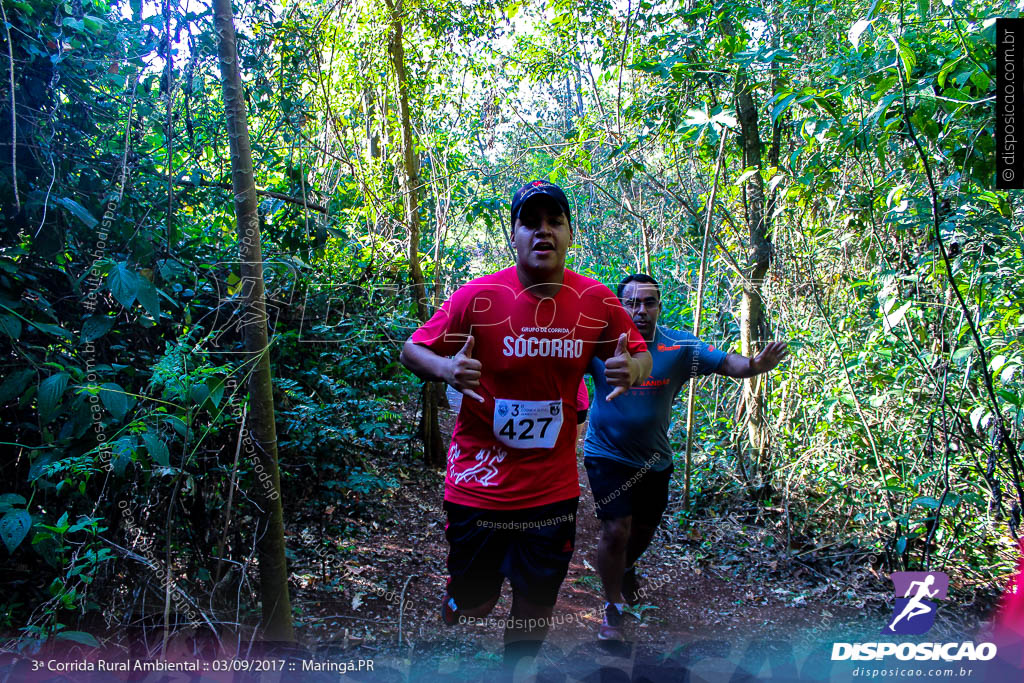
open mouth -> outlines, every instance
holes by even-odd
[[[543,253],[554,252],[554,245],[550,243],[546,242],[540,242],[533,247],[533,251]]]

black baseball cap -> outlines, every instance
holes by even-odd
[[[571,223],[571,214],[567,197],[561,188],[545,180],[534,180],[522,186],[513,196],[511,207],[511,222],[510,227],[514,229],[515,223],[519,216],[522,207],[526,201],[539,195],[543,195],[554,199]]]

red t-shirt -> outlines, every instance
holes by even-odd
[[[445,501],[486,509],[522,509],[578,497],[579,493],[575,453],[577,390],[591,357],[596,355],[603,360],[613,355],[619,335],[627,332],[631,354],[646,351],[646,344],[614,294],[597,281],[566,270],[562,286],[555,297],[542,299],[522,287],[514,267],[473,280],[460,288],[409,339],[443,356],[452,356],[463,347],[467,333],[475,338],[472,356],[483,364],[478,391],[485,403],[467,397],[462,401],[447,458]]]

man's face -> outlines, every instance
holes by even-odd
[[[623,306],[646,341],[652,341],[661,309],[660,298],[657,288],[653,284],[631,281],[623,287],[622,302]]]
[[[572,229],[568,219],[554,200],[543,196],[538,196],[527,201],[521,209],[513,229],[512,242],[516,252],[516,261],[518,266],[538,275],[547,275],[557,273],[564,269],[566,253],[572,238]]]

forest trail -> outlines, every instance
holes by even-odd
[[[803,642],[874,642],[894,607],[894,571],[944,572],[950,581],[927,637],[974,632],[1017,571],[1024,492],[1024,156],[1006,146],[1008,126],[1024,126],[1009,89],[1024,89],[1013,35],[1024,35],[1007,2],[544,2],[278,2],[82,2],[13,0],[0,4],[6,56],[0,127],[0,630],[8,655],[45,647],[75,656],[109,646],[153,662],[171,649],[223,659],[301,642],[303,652],[457,671],[493,666],[503,648],[501,625],[443,627],[437,614],[446,578],[442,466],[429,409],[425,443],[415,437],[421,381],[400,362],[403,344],[460,288],[519,265],[519,286],[564,283],[568,271],[610,288],[641,271],[660,284],[657,297],[628,297],[665,328],[695,331],[709,345],[751,360],[695,384],[693,510],[679,513],[681,471],[675,474],[672,512],[640,565],[652,594],[626,635],[648,651],[736,663],[769,640],[794,650]],[[598,527],[583,472],[576,551],[541,658],[554,662],[560,649],[597,662],[602,598],[594,560]],[[561,213],[512,210],[516,190],[545,180]],[[738,383],[731,379],[768,366],[754,361],[775,341],[789,346],[786,362]],[[550,248],[525,250],[525,230],[554,229]],[[504,321],[477,309],[445,331]],[[508,588],[493,621],[509,614]]]
[[[884,581],[837,571],[829,577],[812,567],[793,562],[786,568],[779,560],[779,550],[760,547],[768,536],[763,524],[742,523],[733,517],[698,520],[690,532],[670,527],[669,514],[639,564],[649,596],[639,619],[627,615],[626,636],[637,648],[596,641],[603,603],[595,564],[599,528],[581,454],[577,452],[581,490],[574,558],[560,592],[542,661],[559,651],[590,659],[624,655],[641,648],[668,654],[702,641],[725,642],[735,656],[753,643],[783,640],[798,645],[840,630],[876,630],[884,613]],[[507,581],[489,624],[446,627],[438,618],[446,578],[442,472],[389,464],[389,473],[397,472],[402,484],[387,503],[387,518],[363,527],[346,553],[342,567],[309,581],[300,580],[294,599],[300,615],[297,635],[312,651],[348,657],[403,657],[408,662],[430,660],[441,669],[497,663],[502,651],[502,621],[508,614],[512,594]],[[454,418],[450,411],[443,411],[449,434]],[[836,598],[852,586],[858,597]],[[674,494],[669,512],[679,504]]]

